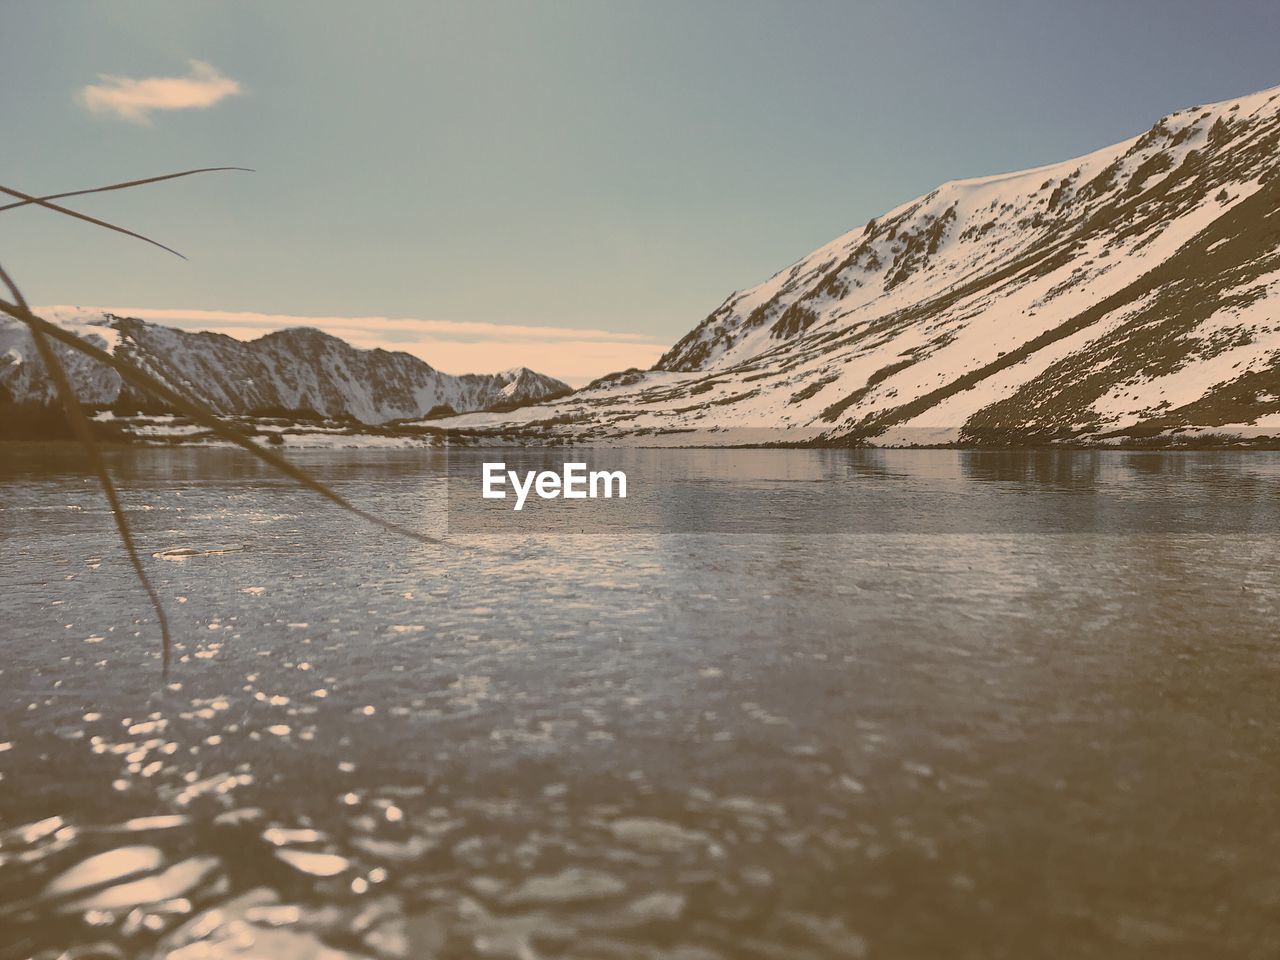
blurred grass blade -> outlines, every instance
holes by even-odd
[[[444,542],[382,519],[360,508],[286,460],[255,444],[243,433],[223,423],[208,407],[175,391],[161,381],[32,313],[23,295],[6,271],[0,266],[0,278],[15,302],[0,301],[0,311],[13,317],[30,328],[34,342],[69,421],[86,454],[109,503],[119,533],[135,573],[154,606],[162,636],[164,677],[168,676],[171,658],[171,637],[167,618],[159,597],[140,559],[128,520],[89,421],[53,345],[53,340],[87,355],[117,372],[126,382],[159,399],[222,438],[245,449],[275,469],[355,515],[392,532],[425,543],[438,544]],[[17,198],[18,202],[0,206],[0,212],[33,204],[137,239],[181,257],[178,251],[136,232],[51,202],[57,199],[118,190],[208,172],[248,169],[237,167],[209,167],[40,197],[0,185],[0,193]]]
[[[89,421],[79,402],[68,376],[49,339],[41,329],[31,325],[33,339],[74,432],[83,447],[111,508],[118,532],[136,576],[147,594],[155,612],[162,636],[162,673],[167,680],[171,659],[171,636],[167,618],[162,603],[142,563],[125,513],[101,450],[93,435]],[[0,266],[0,278],[13,296],[20,312],[31,315],[21,293],[4,269]]]
[[[231,166],[220,166],[194,169],[163,175],[116,183],[104,186],[42,196],[31,200],[22,200],[0,206],[0,212],[15,209],[34,204],[46,204],[50,201],[85,195],[107,192],[196,175],[203,173],[230,171],[255,172],[250,168]]]
[[[27,204],[34,204],[113,231],[141,240],[184,259],[184,255],[164,244],[131,230],[61,206],[44,199],[0,185],[0,193],[15,197]]]
[[[445,542],[386,520],[358,507],[286,459],[262,447],[238,430],[222,422],[215,413],[203,404],[180,394],[156,378],[73,334],[35,315],[24,307],[0,300],[0,311],[16,318],[35,330],[112,368],[125,380],[142,390],[169,404],[172,408],[220,437],[245,449],[277,470],[351,513],[387,530],[423,543],[440,544]]]

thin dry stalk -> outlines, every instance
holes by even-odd
[[[162,675],[167,680],[171,659],[171,635],[163,605],[142,563],[125,513],[100,448],[93,436],[89,421],[77,398],[64,368],[45,332],[37,326],[29,324],[37,349],[54,385],[69,422],[83,447],[111,508],[117,530],[138,579],[151,601],[162,635]],[[15,300],[19,311],[27,316],[31,315],[23,296],[4,268],[0,265],[0,278]]]
[[[99,446],[64,367],[53,346],[54,341],[86,355],[116,371],[126,382],[168,403],[174,409],[228,441],[244,449],[283,474],[354,515],[394,533],[425,543],[439,544],[444,542],[378,517],[358,507],[292,463],[253,442],[239,430],[223,423],[211,409],[194,399],[178,393],[154,377],[36,315],[29,308],[21,292],[1,265],[0,276],[13,302],[0,298],[0,311],[27,325],[43,362],[53,382],[56,393],[104,491],[134,572],[151,600],[162,632],[164,676],[168,676],[171,647],[170,631],[162,603],[143,566],[127,517]],[[210,167],[40,197],[0,185],[0,192],[18,200],[0,207],[0,212],[33,204],[143,241],[182,258],[182,253],[139,233],[53,203],[56,199],[118,190],[207,172],[248,169],[239,167]]]
[[[221,166],[194,169],[163,175],[112,184],[106,186],[91,188],[48,195],[30,200],[22,200],[0,206],[0,212],[35,204],[44,204],[48,201],[113,191],[180,178],[202,173],[231,171],[254,172],[251,168],[232,166]],[[3,191],[11,195],[12,191]]]

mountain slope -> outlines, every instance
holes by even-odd
[[[356,349],[340,339],[310,328],[295,328],[272,333],[248,342],[219,334],[186,332],[130,318],[105,315],[94,317],[73,316],[50,318],[145,370],[173,388],[190,394],[223,415],[251,415],[265,411],[311,410],[329,417],[351,417],[368,424],[419,417],[442,405],[462,412],[536,400],[568,392],[568,385],[522,367],[496,374],[447,375],[408,353]],[[13,320],[0,320],[0,387],[17,401],[49,401],[53,389],[25,326]],[[115,372],[71,350],[58,347],[82,402],[92,406],[151,405],[149,398],[135,396]]]
[[[1017,173],[947,183],[824,246],[756,287],[734,294],[660,359],[654,370],[613,375],[557,404],[525,409],[513,417],[471,416],[450,421],[451,426],[588,437],[658,434],[700,443],[710,435],[748,427],[774,434],[771,439],[892,444],[951,442],[1015,443],[1085,441],[1204,429],[1280,430],[1280,92],[1279,88],[1232,101],[1175,112],[1136,138],[1074,160]]]

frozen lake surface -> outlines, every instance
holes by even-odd
[[[0,958],[87,957],[671,958],[677,960],[803,960],[807,958],[1262,957],[1280,952],[1280,541],[1280,455],[1260,453],[861,451],[687,451],[670,455],[660,483],[649,460],[633,464],[637,525],[451,532],[441,455],[425,451],[332,451],[290,454],[362,507],[449,541],[426,547],[354,519],[225,449],[119,450],[110,456],[177,640],[169,685],[160,684],[159,633],[117,541],[101,494],[70,450],[0,450]]]

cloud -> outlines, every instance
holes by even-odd
[[[522,365],[579,386],[603,374],[633,367],[649,368],[670,345],[644,334],[560,327],[381,317],[306,316],[238,311],[124,307],[89,307],[45,306],[35,312],[52,319],[110,312],[192,331],[211,331],[246,341],[286,327],[314,327],[341,338],[361,349],[379,348],[409,352],[448,374],[487,373]]]
[[[224,75],[210,64],[197,60],[190,60],[190,73],[184,77],[153,77],[138,79],[100,74],[98,83],[85,86],[79,92],[80,102],[92,112],[110,115],[122,120],[147,125],[155,111],[191,109],[205,109],[243,90],[238,82]]]

